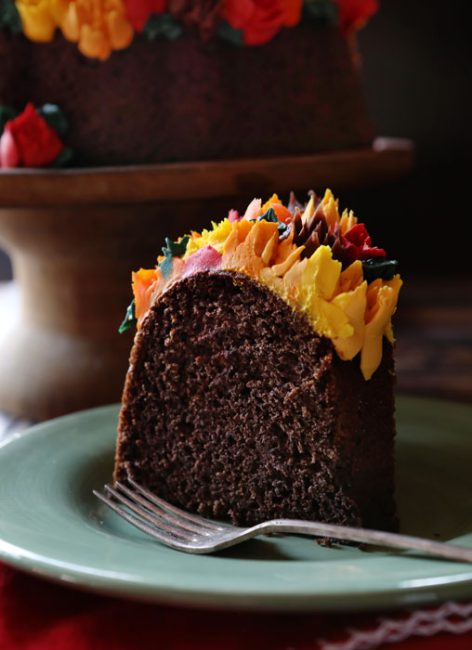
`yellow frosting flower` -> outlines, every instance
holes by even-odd
[[[16,0],[16,4],[22,23],[24,33],[29,39],[39,42],[48,42],[52,40],[56,29],[60,23],[67,7],[67,0]]]
[[[382,357],[382,341],[384,334],[393,345],[394,340],[391,325],[391,317],[395,311],[399,292],[403,282],[397,274],[391,281],[376,280],[369,285],[367,293],[367,308],[365,318],[365,338],[361,353],[361,370],[365,378],[370,378],[380,364]]]
[[[80,51],[86,56],[103,60],[107,59],[113,50],[122,49],[128,47],[133,39],[134,31],[128,19],[125,5],[123,0],[15,0],[21,18],[24,34],[33,41],[47,42],[53,39],[56,28],[60,28],[65,38],[78,44]]]
[[[302,286],[301,297],[305,299],[301,306],[302,311],[306,312],[316,331],[329,338],[340,337],[347,337],[353,335],[353,329],[347,316],[340,307],[333,302],[339,282],[342,266],[340,262],[333,260],[331,249],[327,246],[320,246],[309,259],[301,279]]]
[[[186,252],[184,257],[188,257],[189,255],[194,253],[202,247],[210,245],[219,252],[221,252],[223,245],[231,232],[231,223],[228,218],[227,218],[219,223],[212,222],[212,229],[210,230],[205,229],[200,233],[192,232],[189,242],[188,241]]]

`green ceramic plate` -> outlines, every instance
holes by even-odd
[[[433,560],[381,551],[364,552],[351,548],[325,549],[307,538],[288,536],[262,538],[215,556],[191,556],[165,548],[127,524],[99,503],[91,491],[110,479],[118,406],[110,406],[67,416],[37,426],[0,447],[0,560],[47,578],[96,591],[151,601],[228,608],[294,610],[376,609],[385,607],[406,606],[472,597],[472,565]],[[448,539],[472,546],[472,411],[470,407],[404,397],[398,400],[398,499],[403,532]]]

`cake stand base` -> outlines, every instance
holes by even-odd
[[[125,377],[130,341],[129,337],[109,345],[107,341],[94,340],[20,323],[14,331],[7,332],[3,343],[0,347],[0,404],[7,412],[37,420],[81,409],[84,405],[93,406],[118,401]]]

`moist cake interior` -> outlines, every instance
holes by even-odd
[[[206,271],[181,279],[156,300],[138,332],[124,391],[116,456],[115,478],[123,480],[129,475],[170,502],[210,517],[231,519],[233,523],[245,525],[280,516],[393,529],[396,525],[393,491],[393,461],[394,423],[392,346],[385,339],[381,365],[368,382],[362,377],[357,359],[347,362],[340,360],[330,339],[317,334],[305,318],[270,290],[243,274],[225,271]]]

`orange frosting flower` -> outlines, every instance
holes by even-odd
[[[159,282],[160,279],[163,284],[163,280],[161,275],[157,269],[142,269],[132,274],[132,284],[135,301],[135,313],[138,320],[142,319],[142,318],[149,308],[152,301],[152,294]]]
[[[60,25],[65,38],[71,41],[78,42],[79,50],[86,56],[103,60],[107,59],[113,50],[124,49],[130,45],[134,34],[132,26],[128,19],[125,5],[123,0],[68,0],[68,5]]]

